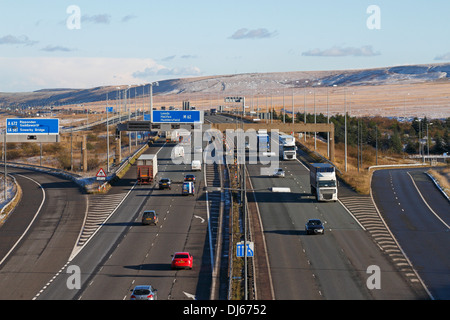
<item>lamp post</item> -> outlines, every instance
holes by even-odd
[[[7,130],[5,129],[3,138],[4,138],[3,144],[3,148],[4,166],[4,185],[3,183],[4,191],[4,195],[5,203],[7,200],[7,160],[7,152],[6,148],[7,138],[6,139],[7,134]]]
[[[424,152],[422,152],[422,148],[421,135],[422,127],[421,129],[421,124],[422,120],[419,118],[413,121],[417,121],[419,125],[418,137],[419,149],[419,157],[423,157],[422,158],[424,162]]]
[[[106,111],[107,119],[106,123],[107,127],[107,173],[108,175],[110,170],[109,161],[109,155],[110,151],[109,142],[109,105],[108,92],[107,95],[107,104]]]
[[[292,124],[296,123],[295,122],[294,117],[295,116],[294,97],[295,85],[292,91]],[[299,81],[296,81],[297,85]]]
[[[304,122],[306,128],[306,83],[309,81],[305,81],[304,97]],[[306,143],[306,130],[304,133],[304,140]]]
[[[344,115],[345,131],[344,135],[345,143],[345,170],[347,173],[347,112],[346,95],[346,88],[344,88]]]
[[[285,122],[285,89],[283,86],[283,125]]]
[[[128,91],[130,90],[131,86],[132,85],[128,85],[128,87],[124,90],[125,98],[125,111],[126,113],[128,108],[128,121],[132,120],[131,119],[130,107],[128,105]],[[128,138],[129,152],[131,155],[131,132],[128,133]]]
[[[327,132],[327,156],[329,159],[330,155],[330,142],[329,144],[330,136],[330,132]],[[329,124],[329,91],[327,87],[327,124]]]
[[[428,128],[430,124],[431,125],[434,123],[427,123],[427,153],[428,157],[430,156],[430,152],[429,151],[430,147],[429,142],[430,141]]]
[[[121,90],[120,92],[121,88],[122,87],[116,87],[117,91],[117,101],[119,112],[118,122],[122,121],[121,120]]]
[[[314,123],[316,126],[316,91],[314,87]],[[317,135],[316,137],[317,132],[315,130],[314,135],[314,150],[318,149],[317,148]]]
[[[153,117],[152,115],[153,111],[153,86],[159,86],[159,82],[154,82],[150,83],[150,122],[153,123]]]

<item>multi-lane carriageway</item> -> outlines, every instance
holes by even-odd
[[[150,186],[137,186],[133,169],[104,197],[82,195],[73,183],[57,177],[15,168],[15,177],[21,185],[25,195],[13,214],[1,228],[0,299],[93,299],[116,300],[129,299],[130,289],[139,284],[151,284],[158,289],[158,300],[211,299],[211,286],[220,287],[212,276],[212,267],[216,261],[210,256],[216,245],[211,243],[208,231],[209,211],[205,203],[205,174],[197,174],[196,192],[194,197],[181,197],[181,179],[190,169],[189,165],[173,164],[170,160],[170,145],[156,144],[148,153],[158,152],[160,176],[168,176],[174,182],[172,190],[158,190]],[[283,179],[259,175],[259,165],[247,165],[251,185],[248,193],[249,207],[254,209],[262,226],[264,243],[257,243],[269,270],[270,283],[256,283],[256,290],[264,290],[258,297],[289,300],[308,299],[430,299],[430,294],[424,288],[421,279],[392,236],[398,252],[385,237],[376,239],[379,221],[359,219],[347,209],[359,211],[367,199],[358,202],[353,200],[356,196],[346,189],[340,190],[345,207],[342,203],[318,203],[309,195],[308,172],[300,161],[281,162],[287,176]],[[190,270],[170,270],[170,255],[181,250],[190,251],[194,256],[194,268]],[[89,215],[103,215],[101,226],[90,234],[80,250],[74,250],[79,243],[82,228]],[[303,223],[310,218],[320,218],[325,222],[326,233],[323,237],[305,236]],[[140,212],[152,208],[160,212],[160,225],[155,227],[140,225]],[[369,276],[367,267],[376,265],[380,271],[381,289],[369,289],[366,282]],[[81,272],[81,289],[68,289],[67,282],[71,266],[77,266]],[[290,187],[291,193],[273,193],[268,190],[274,186]],[[372,203],[367,213],[377,212]]]

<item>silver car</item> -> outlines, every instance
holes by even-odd
[[[139,285],[130,291],[132,291],[132,293],[130,299],[131,300],[157,300],[157,290],[150,285]]]
[[[279,168],[274,171],[274,176],[281,177],[285,177],[285,173],[283,169],[281,168]]]

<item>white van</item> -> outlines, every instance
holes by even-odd
[[[172,150],[172,158],[177,158],[182,157],[183,159],[185,155],[184,148],[183,146],[176,145]]]
[[[201,171],[201,161],[199,160],[193,160],[191,164],[191,170],[194,171]]]

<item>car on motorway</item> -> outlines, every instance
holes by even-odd
[[[285,173],[283,169],[281,168],[277,168],[279,169],[275,169],[274,174],[274,176],[281,177],[285,177]]]
[[[186,174],[184,178],[184,181],[190,181],[195,182],[196,178],[194,174]]]
[[[158,222],[159,221],[158,216],[154,210],[145,210],[142,216],[142,224],[146,225],[150,225],[151,224],[156,225]]]
[[[157,290],[150,285],[137,285],[139,286],[135,286],[135,288],[131,290],[132,292],[131,297],[130,295],[130,300],[157,300]]]
[[[168,178],[161,178],[159,182],[159,188],[160,190],[168,188],[170,191],[171,187],[171,180]]]
[[[324,233],[324,227],[320,219],[309,219],[305,225],[305,228],[306,234],[319,234],[323,235]]]
[[[187,268],[192,269],[193,267],[193,256],[188,252],[176,252],[172,257],[171,268],[174,269],[183,268]]]

